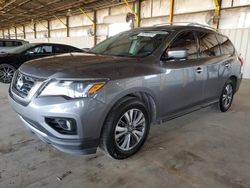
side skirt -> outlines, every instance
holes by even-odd
[[[165,122],[179,117],[193,112],[212,105],[217,103],[220,101],[217,99],[215,100],[214,100],[204,103],[203,104],[194,106],[181,111],[170,115],[164,116],[166,117],[161,118],[156,121],[157,124],[160,124]]]

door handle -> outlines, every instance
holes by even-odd
[[[196,70],[196,71],[198,74],[204,71],[203,70],[201,67],[200,68],[199,66]]]

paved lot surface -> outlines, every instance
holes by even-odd
[[[250,80],[244,80],[239,91],[235,97],[234,103],[230,111],[226,113],[221,113],[214,107],[207,108],[168,122],[161,125],[152,126],[149,138],[142,150],[132,157],[126,160],[118,161],[112,159],[104,155],[100,150],[96,155],[84,156],[73,156],[62,153],[43,143],[27,131],[9,105],[7,98],[7,85],[0,84],[0,188],[37,188],[41,187],[52,188],[58,187],[63,188],[104,187],[108,188],[127,187],[160,187],[177,188],[181,187],[190,188],[194,187],[221,188],[225,187],[242,188],[250,188]]]

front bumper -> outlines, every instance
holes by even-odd
[[[51,97],[33,98],[29,104],[25,106],[18,102],[10,92],[9,95],[9,100],[11,105],[18,115],[24,124],[30,131],[34,133],[43,141],[52,145],[59,150],[67,153],[74,154],[91,154],[95,153],[99,144],[99,139],[104,119],[103,120],[103,115],[105,108],[105,104],[97,100],[90,98],[83,99],[79,100],[68,100],[62,97]],[[45,117],[50,117],[71,118],[75,120],[77,125],[77,135],[67,135],[61,134],[49,126],[45,121]]]
[[[59,139],[48,135],[41,130],[38,129],[36,125],[25,119],[21,116],[19,115],[20,118],[26,127],[27,128],[33,133],[35,134],[44,142],[52,145],[59,150],[66,153],[73,154],[91,154],[96,153],[97,148],[96,144],[98,143],[98,140],[92,140],[86,141],[88,140],[72,139]]]

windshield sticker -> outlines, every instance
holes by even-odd
[[[147,37],[151,37],[152,38],[156,36],[158,34],[154,33],[141,33],[136,36]]]

